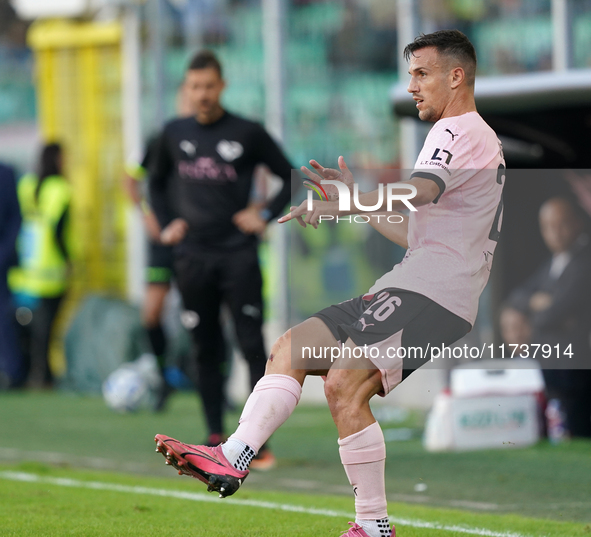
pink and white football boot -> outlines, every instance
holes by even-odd
[[[213,447],[186,444],[167,436],[159,434],[155,436],[156,451],[162,453],[166,458],[166,463],[178,470],[179,475],[189,475],[208,485],[208,491],[217,491],[221,497],[229,496],[235,493],[248,475],[249,471],[240,471],[227,461],[222,451],[221,445]]]

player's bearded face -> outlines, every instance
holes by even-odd
[[[220,98],[225,85],[217,70],[213,68],[199,69],[189,70],[186,75],[186,87],[187,97],[191,103],[193,108],[197,115],[208,115],[218,110],[220,106]]]
[[[435,122],[440,119],[451,97],[449,85],[449,71],[447,64],[441,59],[435,47],[426,47],[415,52],[410,58],[409,73],[411,77],[407,91],[412,94],[419,112],[419,118],[423,121]]]

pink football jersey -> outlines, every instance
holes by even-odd
[[[374,293],[387,287],[396,287],[420,293],[473,325],[476,317],[479,297],[487,282],[502,221],[502,189],[505,177],[505,164],[501,145],[495,133],[476,111],[458,116],[445,118],[436,122],[429,133],[417,160],[411,177],[423,177],[436,181],[441,193],[433,202],[417,208],[417,212],[409,212],[408,249],[403,260],[374,284],[368,293]]]

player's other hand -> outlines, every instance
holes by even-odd
[[[255,206],[250,206],[232,215],[232,221],[237,228],[245,234],[249,235],[254,234],[262,234],[266,228],[268,222],[262,218],[259,213],[259,209]]]
[[[353,176],[346,163],[343,156],[340,156],[338,160],[339,170],[324,167],[313,159],[309,161],[311,166],[316,170],[316,174],[303,165],[301,171],[313,181],[320,184],[322,180],[331,180],[343,182],[349,190],[352,196],[355,182]],[[333,185],[325,185],[321,185],[326,193],[328,201],[336,201],[339,197],[339,192],[337,187]],[[308,189],[314,185],[305,180],[304,184]]]
[[[294,206],[290,207],[290,213],[278,219],[278,223],[285,223],[295,218],[301,226],[306,227],[308,223],[316,229],[318,225],[324,218],[320,217],[327,217],[326,220],[333,220],[335,216],[339,216],[339,206],[337,201],[322,201],[314,200],[312,203],[312,209],[308,211],[308,201],[304,200],[299,206]]]
[[[187,233],[189,227],[187,221],[181,218],[178,218],[171,221],[162,231],[160,235],[160,241],[163,245],[172,246],[179,244],[183,240]]]

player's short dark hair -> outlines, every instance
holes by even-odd
[[[193,56],[190,62],[187,70],[197,70],[209,68],[212,68],[216,70],[221,78],[223,77],[222,68],[221,64],[214,53],[209,50],[202,50]]]
[[[470,85],[474,84],[477,62],[476,53],[474,47],[466,35],[458,30],[441,30],[428,34],[421,34],[416,37],[414,41],[406,46],[403,53],[406,61],[409,61],[411,56],[418,50],[429,47],[434,47],[440,55],[459,61],[466,74],[467,81]]]

